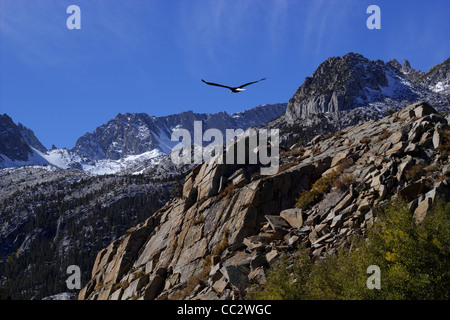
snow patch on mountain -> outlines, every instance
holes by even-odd
[[[434,85],[430,86],[430,90],[437,93],[442,93],[448,90],[450,90],[450,83],[441,81],[439,81]]]
[[[137,155],[133,155],[117,160],[93,160],[87,157],[83,157],[72,151],[65,149],[54,149],[44,153],[35,150],[42,159],[45,159],[45,164],[50,164],[62,169],[77,168],[94,175],[98,175],[115,174],[131,168],[138,167],[140,172],[143,170],[140,165],[145,162],[146,165],[159,163],[158,158],[164,155],[161,151],[157,149]]]
[[[32,153],[31,153],[26,161],[17,160],[13,160],[11,159],[7,156],[3,154],[0,154],[0,168],[18,167],[30,165],[44,165],[50,163],[45,159],[47,158],[43,157],[41,152],[37,150],[32,147],[29,147],[32,149]]]

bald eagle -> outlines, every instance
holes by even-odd
[[[266,80],[266,78],[262,78],[262,79],[244,84],[240,86],[236,87],[232,87],[219,84],[210,82],[206,82],[206,81],[202,79],[201,81],[208,85],[222,87],[231,90],[230,93],[237,93],[245,90],[246,89],[242,89],[247,86],[261,81]]]

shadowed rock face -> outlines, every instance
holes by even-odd
[[[27,161],[29,156],[32,152],[31,148],[30,148],[22,135],[20,130],[18,126],[14,123],[10,117],[5,114],[0,116],[0,158],[2,154],[6,156],[11,160]],[[0,159],[0,161],[4,159]]]
[[[353,235],[364,235],[377,214],[377,205],[384,203],[397,194],[407,198],[418,222],[422,220],[431,204],[439,197],[448,199],[449,193],[448,175],[449,159],[445,153],[450,137],[448,119],[437,114],[434,108],[425,103],[417,103],[378,121],[370,121],[345,129],[333,136],[318,136],[305,146],[282,153],[279,172],[271,176],[262,176],[248,166],[219,164],[213,159],[196,167],[186,177],[180,197],[169,202],[146,221],[132,229],[98,253],[92,272],[92,278],[79,294],[79,299],[241,299],[253,283],[263,283],[268,269],[275,263],[283,252],[292,257],[299,243],[309,248],[311,255],[318,256],[334,252],[339,246],[349,246]],[[320,178],[332,176],[341,182],[329,186],[315,202],[304,208],[294,208],[300,192],[311,189]],[[430,168],[428,174],[414,173],[411,169],[418,166]],[[235,176],[246,176],[234,186]]]
[[[17,126],[22,136],[27,144],[32,147],[44,153],[47,151],[47,150],[37,138],[32,130],[26,127],[20,123],[19,122]]]

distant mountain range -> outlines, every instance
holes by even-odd
[[[0,116],[0,168],[49,164],[65,169],[70,168],[78,168],[94,174],[105,174],[126,171],[141,171],[150,164],[162,161],[161,157],[169,154],[178,141],[171,141],[171,134],[174,129],[183,128],[194,134],[194,121],[201,121],[203,129],[217,128],[225,135],[225,129],[246,129],[252,126],[262,125],[280,116],[285,112],[286,104],[273,104],[260,106],[238,113],[230,114],[223,112],[212,114],[200,114],[190,111],[162,117],[157,117],[142,113],[132,113],[119,114],[113,119],[95,129],[93,133],[87,133],[78,139],[74,148],[70,150],[64,148],[47,150],[34,135],[33,131],[20,124],[16,125],[10,117],[6,115]]]
[[[189,111],[178,114],[162,117],[154,117],[144,113],[128,114],[119,114],[114,119],[99,127],[92,133],[87,133],[78,140],[72,151],[96,160],[107,159],[118,160],[131,155],[136,155],[156,149],[163,153],[168,154],[179,141],[171,141],[172,130],[180,128],[187,129],[193,136],[194,130],[194,121],[201,121],[203,129],[218,128],[225,136],[225,130],[240,128],[244,130],[252,126],[262,125],[273,119],[277,118],[285,112],[286,104],[274,104],[261,106],[238,113],[230,114],[223,112],[212,114],[199,114]]]
[[[241,112],[232,114],[225,112],[210,114],[200,114],[189,111],[167,116],[157,117],[142,113],[121,113],[111,120],[79,138],[73,150],[63,149],[46,150],[31,130],[20,124],[16,125],[11,118],[6,115],[0,116],[0,168],[17,166],[50,164],[62,168],[78,168],[94,174],[101,174],[123,172],[141,172],[150,164],[157,164],[160,158],[170,153],[178,141],[171,141],[172,130],[179,128],[187,129],[193,135],[193,121],[202,121],[203,130],[216,127],[224,134],[226,129],[246,129],[268,123],[267,127],[280,128],[284,143],[300,139],[305,141],[322,132],[334,132],[361,121],[376,120],[394,111],[420,100],[430,103],[440,112],[450,109],[450,58],[426,72],[414,69],[406,59],[402,65],[394,59],[388,62],[370,60],[357,53],[350,53],[342,57],[332,57],[323,62],[312,75],[305,80],[287,104],[279,104],[265,105]]]

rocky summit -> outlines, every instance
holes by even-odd
[[[406,101],[416,101],[420,99],[428,101],[434,101],[435,108],[440,108],[442,104],[448,104],[448,97],[440,95],[447,93],[449,85],[448,78],[448,60],[432,68],[426,73],[412,68],[406,59],[402,67],[395,59],[388,62],[378,60],[374,61],[356,53],[349,53],[341,57],[332,57],[324,61],[311,76],[306,78],[304,82],[290,100],[286,109],[285,120],[289,123],[294,123],[299,119],[303,119],[313,115],[349,111],[359,108],[370,106],[378,112],[382,112],[383,107],[394,108],[395,105],[400,105]]]
[[[449,90],[450,86],[448,69],[449,63],[448,59],[442,63],[434,66],[426,73],[420,70],[414,69],[406,59],[402,65],[395,59],[386,62],[379,60],[374,61],[356,53],[349,53],[341,57],[332,57],[321,63],[314,73],[306,79],[289,101],[284,115],[268,123],[267,127],[280,129],[280,137],[283,145],[289,147],[294,143],[310,141],[314,137],[320,134],[335,133],[347,127],[372,120],[378,120],[392,113],[419,101],[425,101],[431,105],[439,112],[448,112],[450,105]]]
[[[98,253],[92,271],[92,277],[78,295],[78,299],[105,300],[166,299],[240,299],[245,297],[252,284],[265,282],[267,274],[282,254],[293,255],[299,245],[306,247],[312,256],[320,257],[333,252],[343,246],[350,246],[353,235],[363,235],[377,218],[377,207],[398,196],[407,201],[418,224],[423,220],[432,204],[440,198],[449,201],[450,153],[450,117],[441,115],[429,104],[420,101],[377,121],[373,120],[343,129],[334,134],[316,136],[305,145],[298,144],[281,152],[278,174],[263,177],[256,168],[245,165],[228,165],[219,163],[213,159],[196,167],[186,177],[179,196],[167,203],[144,222],[130,229],[123,235]]]
[[[31,138],[31,137],[35,138],[31,130],[27,129],[23,125],[17,126],[8,115],[4,114],[5,115],[0,115],[0,169],[1,167],[1,162],[5,162],[7,160],[13,160],[24,161],[28,160],[29,155],[32,154],[32,150],[25,139],[22,133],[28,133],[27,137]]]

